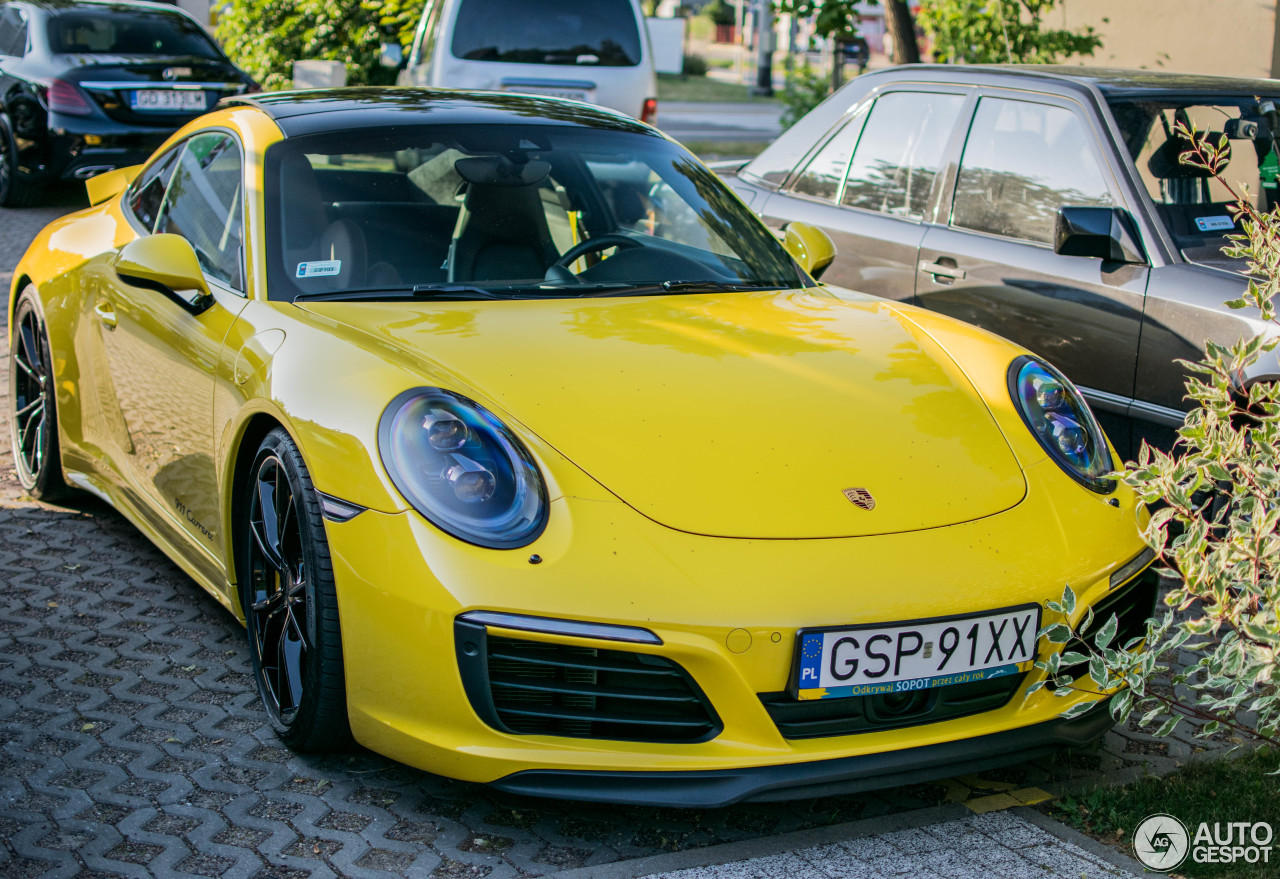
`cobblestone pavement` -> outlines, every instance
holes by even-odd
[[[1049,832],[1014,812],[1001,811],[933,823],[922,827],[906,827],[827,844],[810,845],[772,855],[651,874],[643,879],[890,879],[1030,879],[1034,877],[1099,877],[1132,876],[1142,868],[1134,861],[1119,867],[1120,859],[1106,853],[1098,855]]]
[[[63,508],[21,498],[9,452],[7,350],[0,350],[0,664],[0,876],[58,876],[372,876],[499,877],[528,876],[902,812],[946,802],[965,802],[976,812],[1044,799],[1044,789],[1166,771],[1198,747],[1181,738],[1161,742],[1131,731],[1109,733],[1101,747],[967,778],[864,795],[703,811],[608,807],[515,798],[403,767],[363,750],[323,757],[292,755],[274,737],[253,689],[243,628],[116,513],[91,499]],[[0,276],[5,282],[30,238],[49,219],[84,203],[71,193],[46,210],[0,211]]]

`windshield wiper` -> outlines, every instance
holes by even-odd
[[[464,300],[487,299],[511,299],[516,297],[511,294],[504,294],[467,284],[422,284],[399,288],[371,288],[348,290],[304,292],[295,296],[293,301],[345,301],[399,299],[455,299]]]
[[[657,284],[627,285],[623,288],[615,288],[582,294],[591,297],[656,295],[713,292],[729,292],[774,289],[781,289],[775,285],[747,284],[736,284],[713,280],[670,280]]]

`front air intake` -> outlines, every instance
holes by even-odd
[[[490,635],[484,625],[460,619],[455,624],[457,654],[464,687],[477,714],[491,726],[503,732],[612,740],[685,743],[706,741],[718,734],[723,726],[710,703],[691,676],[674,661],[650,654]]]

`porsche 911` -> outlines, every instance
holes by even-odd
[[[824,233],[798,222],[775,235],[688,151],[650,127],[608,110],[550,98],[405,89],[352,89],[236,97],[180,130],[145,163],[89,180],[91,207],[53,222],[37,237],[15,272],[9,306],[13,444],[21,483],[39,499],[79,490],[108,501],[245,625],[256,685],[279,738],[297,751],[335,750],[353,741],[414,767],[523,794],[692,807],[853,791],[975,771],[1096,739],[1111,725],[1106,695],[1044,686],[1035,662],[1062,648],[1037,637],[1067,585],[1081,598],[1071,620],[1117,618],[1120,641],[1142,633],[1157,587],[1140,531],[1146,511],[1112,474],[1118,459],[1070,381],[1031,351],[939,314],[817,282],[835,252]]]

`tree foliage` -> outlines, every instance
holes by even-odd
[[[292,78],[292,63],[296,60],[334,60],[345,64],[349,84],[386,84],[394,79],[394,72],[378,66],[379,45],[387,40],[409,46],[423,6],[422,0],[230,0],[218,17],[216,34],[231,58],[268,90],[288,87]]]
[[[1054,63],[1073,55],[1092,55],[1102,42],[1091,26],[1079,31],[1045,28],[1043,18],[1056,4],[1058,0],[928,0],[919,8],[918,21],[933,42],[933,58],[939,62],[988,63]]]
[[[815,33],[821,37],[834,37],[838,40],[849,42],[859,35],[858,20],[858,0],[777,0],[777,8],[780,12],[792,14],[799,18],[814,20]]]
[[[1209,341],[1203,360],[1180,363],[1192,373],[1185,386],[1195,407],[1187,416],[1171,454],[1143,446],[1138,460],[1120,475],[1144,503],[1159,505],[1144,536],[1181,580],[1164,599],[1172,610],[1150,624],[1146,636],[1123,645],[1111,643],[1116,631],[1114,616],[1105,622],[1094,641],[1085,642],[1090,655],[1053,653],[1037,666],[1048,672],[1059,693],[1087,691],[1101,698],[1118,690],[1111,712],[1121,723],[1138,710],[1142,727],[1159,724],[1156,735],[1167,735],[1186,717],[1198,722],[1198,736],[1227,730],[1280,746],[1280,400],[1280,381],[1259,381],[1244,389],[1240,380],[1262,357],[1274,359],[1280,339],[1275,301],[1280,292],[1280,205],[1265,214],[1252,206],[1244,190],[1237,191],[1222,177],[1230,152],[1225,134],[1216,141],[1178,122],[1174,134],[1193,146],[1179,160],[1214,175],[1237,199],[1231,211],[1241,226],[1223,253],[1244,261],[1250,280],[1244,297],[1225,303],[1232,309],[1256,309],[1269,332],[1225,346]],[[1040,635],[1053,645],[1067,643],[1090,625],[1089,615],[1072,627],[1076,595],[1068,588],[1061,602],[1049,606],[1064,619],[1047,625]],[[1061,671],[1066,665],[1088,661],[1089,677],[1076,680]],[[1194,651],[1200,658],[1191,668],[1175,668],[1179,651]]]

